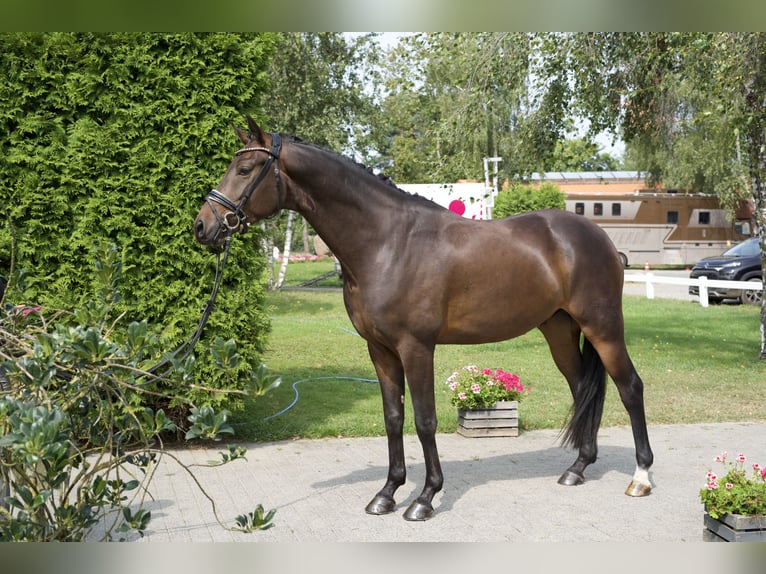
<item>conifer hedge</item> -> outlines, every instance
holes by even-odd
[[[116,244],[122,264],[121,307],[128,317],[147,318],[151,324],[162,325],[171,342],[178,344],[194,330],[212,285],[216,257],[195,241],[191,226],[206,193],[220,181],[238,143],[229,125],[248,113],[263,121],[259,101],[267,82],[265,71],[276,40],[272,34],[36,33],[0,33],[0,211],[8,222],[0,227],[0,275],[7,277],[13,256],[15,276],[10,278],[8,297],[17,302],[70,310],[91,294],[96,248]],[[255,228],[234,240],[217,307],[210,320],[204,341],[219,336],[240,342],[241,369],[256,366],[269,326],[263,307],[263,259]],[[215,386],[212,369],[204,370],[200,384]]]

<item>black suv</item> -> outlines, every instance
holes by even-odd
[[[722,255],[703,258],[695,264],[690,273],[690,278],[698,278],[704,276],[712,280],[737,281],[761,281],[761,255],[759,238],[754,237],[737,244],[725,251]],[[755,290],[748,290],[713,288],[709,288],[709,302],[719,302],[725,299],[738,299],[747,304],[760,305],[762,292]],[[698,295],[699,290],[697,286],[689,286],[689,294]]]

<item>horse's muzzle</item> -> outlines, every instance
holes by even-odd
[[[194,233],[198,242],[204,245],[219,245],[224,242],[226,235],[226,230],[218,225],[207,226],[203,219],[197,219],[194,224]]]

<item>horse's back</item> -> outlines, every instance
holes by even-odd
[[[510,230],[515,244],[525,241],[532,245],[553,265],[558,265],[560,271],[569,274],[579,272],[619,277],[621,290],[623,268],[616,248],[604,230],[592,221],[580,215],[557,209],[551,209],[530,212],[498,220],[499,224]]]
[[[596,291],[622,291],[623,269],[616,249],[606,233],[597,225],[585,217],[561,210],[552,209],[530,212],[502,219],[478,222],[455,217],[438,223],[443,232],[433,235],[433,242],[412,249],[417,259],[426,258],[437,263],[433,266],[411,265],[412,273],[424,272],[424,277],[433,273],[433,267],[441,269],[447,282],[466,292],[477,289],[475,279],[482,278],[492,282],[503,291],[518,292],[522,285],[539,293],[568,292],[600,284]]]

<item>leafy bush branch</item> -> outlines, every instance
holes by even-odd
[[[190,467],[164,448],[164,439],[177,435],[179,428],[157,405],[176,401],[175,390],[194,384],[194,355],[181,360],[163,352],[163,338],[151,329],[146,321],[134,321],[124,326],[124,315],[113,316],[119,296],[120,267],[114,247],[102,253],[95,271],[97,288],[94,297],[74,312],[51,311],[43,308],[3,303],[0,314],[0,540],[52,541],[124,538],[132,530],[143,536],[152,514],[145,506],[152,478],[164,457],[182,466],[210,501],[215,519],[226,529],[216,513],[214,501],[206,494]],[[233,433],[226,410],[216,412],[211,406],[190,407],[188,439],[218,440]],[[227,377],[243,376],[236,368],[235,342],[216,339],[210,350]],[[232,529],[252,531],[269,527],[273,512],[265,513],[260,505],[252,514],[238,517]],[[246,456],[245,448],[231,445],[211,466],[229,463]],[[265,369],[247,374],[255,391],[271,389]],[[149,371],[163,355],[172,366],[160,376]]]

